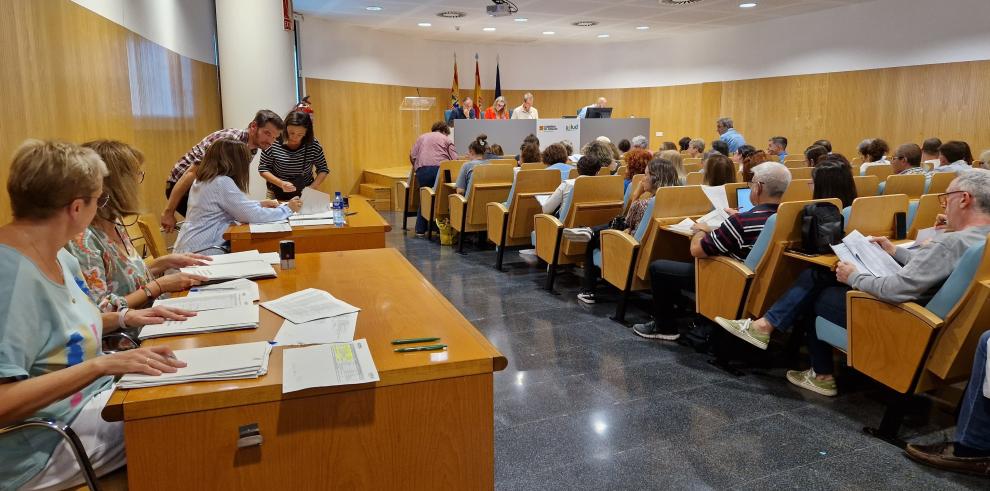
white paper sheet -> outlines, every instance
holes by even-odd
[[[728,218],[728,214],[722,209],[714,209],[707,214],[699,218],[697,222],[704,224],[713,229],[721,226]]]
[[[321,192],[310,187],[304,188],[300,197],[302,203],[302,207],[299,212],[300,215],[306,215],[318,213],[332,212],[332,199],[329,194]]]
[[[314,226],[323,225],[333,225],[333,219],[315,219],[293,220],[290,219],[290,225],[294,227]]]
[[[206,266],[194,266],[180,269],[181,272],[208,277],[208,281],[229,280],[240,278],[250,278],[271,277],[276,276],[276,272],[269,263],[263,260],[259,260],[225,264],[213,264]]]
[[[274,340],[279,345],[297,345],[353,342],[358,313],[353,313],[324,319],[320,319],[300,324],[295,324],[288,320],[284,321]]]
[[[177,298],[159,299],[152,304],[155,306],[164,306],[200,312],[210,310],[225,309],[250,304],[243,295],[236,291],[224,290],[220,290]]]
[[[929,227],[931,228],[922,229],[918,230],[916,238],[911,244],[903,244],[900,246],[912,249],[924,246],[926,243],[945,232],[944,228]]]
[[[378,373],[365,339],[361,339],[348,343],[326,344],[283,350],[283,394],[309,388],[368,383],[380,380]]]
[[[280,264],[281,260],[278,252],[267,252],[269,253],[264,253],[260,255],[262,260],[272,265]]]
[[[842,248],[833,247],[840,259],[844,261],[851,260],[850,255],[859,261],[854,263],[860,272],[867,273],[877,277],[895,275],[902,267],[878,245],[871,242],[857,230],[854,230],[843,239],[843,243],[848,251],[848,253],[839,254]]]
[[[704,186],[703,184],[702,189],[712,204],[714,209],[723,211],[730,206],[727,198],[727,194],[724,186]]]
[[[248,226],[251,234],[290,232],[292,231],[290,224],[287,222],[273,222],[271,223],[253,223]]]
[[[360,309],[337,299],[325,291],[313,288],[309,288],[277,299],[262,303],[261,306],[297,324],[301,324],[318,319],[333,317],[360,311]]]
[[[241,296],[245,303],[251,303],[259,300],[260,297],[258,285],[253,281],[246,279],[238,279],[229,281],[196,287],[190,290],[188,296],[193,296],[209,294],[213,292],[224,291],[228,291],[235,292]]]
[[[198,312],[196,316],[180,321],[168,320],[161,324],[144,326],[138,335],[141,340],[158,337],[226,331],[231,330],[257,328],[260,314],[258,306],[252,304],[244,306]]]
[[[255,261],[262,260],[261,254],[256,250],[249,251],[245,251],[211,256],[212,260],[208,263],[212,265],[229,264],[241,262]]]
[[[121,388],[140,388],[200,381],[256,378],[267,373],[269,356],[271,351],[271,346],[267,341],[181,350],[174,350],[176,358],[187,363],[186,367],[180,368],[174,373],[164,373],[159,376],[136,374],[128,374],[123,376],[117,385]]]
[[[691,227],[696,223],[690,218],[686,218],[680,222],[676,224],[670,225],[668,227],[673,230],[685,233],[691,233]]]

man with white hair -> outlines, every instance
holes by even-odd
[[[781,199],[791,180],[791,173],[783,164],[772,162],[767,162],[753,167],[753,179],[749,184],[753,208],[745,212],[731,214],[721,225],[714,229],[702,223],[696,223],[692,228],[690,250],[692,257],[701,258],[716,256],[727,256],[741,261],[745,259],[762,230],[767,219],[776,212]],[[647,338],[674,341],[681,335],[673,321],[677,314],[675,304],[681,297],[681,290],[695,291],[695,263],[664,260],[658,260],[651,263],[649,267],[654,309],[654,320],[643,324],[637,324],[633,327],[635,334]]]
[[[716,125],[717,132],[720,136],[720,140],[724,142],[728,145],[728,150],[730,155],[738,150],[739,147],[746,144],[744,137],[734,128],[734,124],[731,118],[724,117],[717,120]]]
[[[588,108],[604,108],[607,104],[607,100],[603,97],[599,97],[597,103],[583,107],[579,112],[576,118],[582,119],[586,118]]]
[[[990,232],[990,170],[972,169],[961,172],[938,198],[946,214],[939,216],[936,226],[945,226],[946,232],[914,249],[895,247],[886,236],[871,239],[903,266],[896,274],[879,277],[859,271],[852,264],[839,262],[833,275],[810,269],[801,274],[790,289],[759,319],[732,320],[716,318],[716,322],[732,334],[762,349],[766,349],[771,333],[776,330],[788,332],[799,318],[814,320],[819,316],[839,326],[846,327],[846,292],[853,289],[868,293],[883,301],[891,303],[916,302],[923,304],[930,299],[955,268],[959,260],[970,247],[984,242]],[[831,346],[816,338],[814,326],[809,326],[808,341],[812,368],[805,371],[789,371],[786,378],[797,386],[828,396],[837,395]]]
[[[533,94],[527,92],[523,97],[523,104],[515,108],[512,112],[511,119],[539,119],[538,110],[533,105],[533,101],[534,97]]]
[[[631,144],[632,148],[637,148],[645,150],[649,150],[649,143],[648,138],[642,135],[637,135],[631,140]]]

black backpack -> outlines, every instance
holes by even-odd
[[[844,236],[844,218],[839,208],[830,203],[813,203],[805,206],[803,210],[801,231],[802,235],[802,241],[801,248],[803,252],[810,254],[826,254],[832,252],[830,245],[839,244]]]

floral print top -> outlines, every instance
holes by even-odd
[[[140,289],[154,279],[143,259],[131,242],[122,224],[115,224],[116,232],[125,243],[125,247],[121,247],[102,230],[92,225],[87,228],[81,235],[70,241],[66,248],[79,261],[91,298],[99,307],[102,312],[115,312],[128,306],[125,296]]]

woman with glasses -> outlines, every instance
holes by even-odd
[[[80,263],[90,297],[104,312],[116,312],[124,308],[145,306],[162,294],[183,291],[204,281],[203,277],[181,273],[163,274],[169,270],[208,263],[209,257],[195,254],[171,254],[160,257],[147,264],[129,239],[123,220],[139,214],[138,186],[143,180],[143,155],[136,149],[120,141],[99,140],[86,143],[82,146],[91,149],[103,160],[109,172],[103,179],[103,191],[95,217],[83,233],[72,239],[66,247]]]

